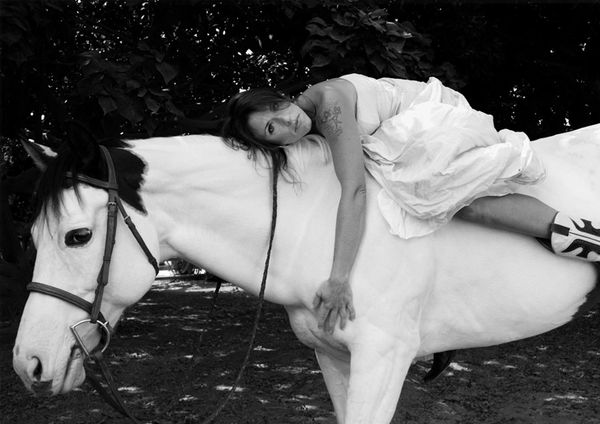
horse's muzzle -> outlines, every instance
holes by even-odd
[[[52,381],[34,381],[31,386],[31,391],[37,396],[43,397],[47,397],[52,396]]]

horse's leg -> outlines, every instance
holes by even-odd
[[[394,338],[388,334],[382,334],[380,329],[371,328],[368,335],[351,349],[351,368],[350,383],[344,424],[389,424],[393,417],[408,370],[417,352],[420,339],[416,331],[404,334],[400,339]]]
[[[329,393],[333,404],[338,424],[343,424],[345,419],[345,412],[347,397],[347,391],[349,383],[350,367],[348,361],[336,358],[331,355],[321,351],[315,350],[315,354],[317,358],[320,367]]]

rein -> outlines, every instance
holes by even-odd
[[[228,392],[225,398],[216,409],[209,417],[202,421],[202,424],[209,424],[213,422],[224,408],[233,395],[241,380],[243,374],[248,364],[251,352],[252,352],[264,302],[264,296],[268,274],[272,249],[276,226],[278,198],[277,185],[279,170],[278,161],[272,156],[273,169],[272,170],[272,209],[271,224],[268,247],[263,272],[259,296],[258,304],[251,335],[247,350],[244,359],[237,376],[231,388]]]
[[[108,283],[108,276],[116,234],[118,210],[157,275],[159,271],[158,263],[150,251],[131,219],[127,214],[118,193],[118,183],[113,160],[107,148],[100,145],[100,149],[108,170],[108,182],[83,175],[74,175],[67,173],[68,178],[108,191],[107,216],[107,233],[102,264],[98,274],[94,300],[90,302],[64,290],[44,283],[32,282],[27,285],[27,290],[58,298],[83,310],[89,314],[90,318],[82,320],[70,326],[78,347],[84,354],[84,365],[88,379],[97,392],[117,411],[134,423],[140,423],[126,407],[115,386],[114,380],[102,355],[108,347],[113,328],[100,311],[105,287]],[[279,163],[272,154],[272,211],[270,232],[267,253],[264,266],[256,314],[248,348],[244,360],[230,391],[215,411],[201,423],[208,424],[213,422],[224,408],[233,395],[247,366],[253,347],[262,311],[277,218],[277,186],[279,170]],[[101,334],[100,343],[91,350],[86,347],[82,337],[78,334],[77,327],[87,323],[96,324]],[[104,385],[91,371],[94,365],[104,380]]]

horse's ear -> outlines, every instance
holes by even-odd
[[[82,124],[76,121],[71,121],[68,126],[66,142],[70,150],[80,158],[84,164],[94,163],[97,159],[100,153],[99,145],[94,135]]]
[[[35,165],[39,170],[43,172],[47,167],[49,161],[57,155],[52,149],[46,146],[30,141],[22,139],[21,142],[23,146],[28,154],[32,159]]]

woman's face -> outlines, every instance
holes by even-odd
[[[312,121],[308,116],[300,107],[293,103],[284,103],[270,109],[251,113],[248,118],[248,126],[255,137],[261,140],[274,144],[283,146],[291,144],[296,142],[309,133],[311,129]]]

